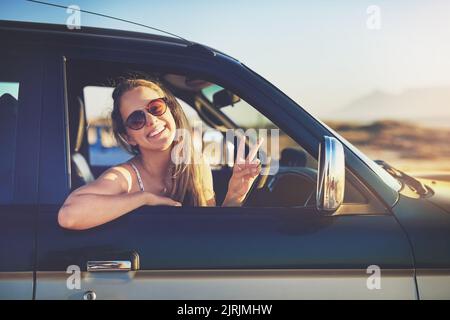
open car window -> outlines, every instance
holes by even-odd
[[[193,130],[192,136],[195,152],[200,152],[211,168],[216,202],[220,206],[226,195],[236,156],[237,136],[243,133],[250,142],[246,147],[247,153],[251,147],[252,140],[250,134],[252,130],[256,133],[256,138],[264,138],[265,142],[258,157],[263,163],[263,171],[254,184],[245,202],[245,206],[256,207],[314,207],[318,164],[316,158],[260,112],[255,106],[222,87],[206,79],[185,75],[165,74],[160,71],[156,74],[146,70],[152,78],[157,77],[174,95],[180,104]],[[78,70],[86,70],[91,61],[70,63],[68,69],[69,134],[72,170],[71,185],[72,190],[99,177],[103,172],[112,166],[125,162],[133,156],[120,147],[114,137],[110,115],[113,108],[112,96],[114,79],[123,76],[126,66],[104,64],[99,73],[90,76]],[[350,203],[366,203],[367,199],[348,183],[345,202]],[[232,140],[227,136],[232,131]]]

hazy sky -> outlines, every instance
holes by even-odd
[[[376,90],[398,93],[408,88],[427,87],[450,87],[450,0],[416,1],[367,1],[363,0],[347,1],[219,1],[207,0],[181,1],[134,1],[130,0],[88,1],[75,0],[71,1],[52,0],[48,2],[66,5],[76,4],[82,9],[112,15],[161,28],[191,40],[209,45],[227,53],[243,62],[277,86],[304,107],[319,116],[326,116],[327,111],[341,107],[362,96]],[[46,22],[65,24],[68,15],[65,10],[17,0],[1,0],[0,5],[0,19]],[[145,31],[139,27],[82,13],[80,22],[85,25]],[[368,14],[367,10],[370,5],[376,5],[380,11],[379,29],[369,29],[367,25],[368,19],[371,26],[377,26],[373,11]]]

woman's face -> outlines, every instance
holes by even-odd
[[[155,151],[162,151],[170,148],[175,137],[176,129],[176,124],[169,107],[168,106],[166,112],[160,116],[155,116],[145,111],[146,117],[146,125],[142,128],[138,130],[134,130],[126,127],[127,133],[128,143],[135,146],[139,146],[141,151],[144,149]],[[129,115],[138,110],[144,110],[148,103],[152,100],[164,97],[162,90],[156,91],[147,87],[141,86],[123,93],[120,102],[120,111],[123,121],[125,122]]]

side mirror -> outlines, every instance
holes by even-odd
[[[343,146],[336,138],[324,136],[324,141],[319,145],[318,170],[317,181],[316,200],[317,210],[333,213],[338,209],[342,203],[344,198],[345,180],[345,156]]]
[[[225,89],[224,89],[217,92],[213,95],[213,105],[218,109],[231,105],[233,105],[238,102],[240,101],[240,97]]]

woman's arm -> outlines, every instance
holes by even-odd
[[[59,211],[58,216],[58,222],[60,226],[69,229],[81,230],[91,228],[113,220],[135,209],[144,205],[166,205],[179,206],[179,203],[169,198],[158,196],[148,192],[138,192],[130,193],[131,185],[131,176],[127,170],[121,167],[110,168],[96,180],[89,184],[81,187],[71,193],[68,197]]]

